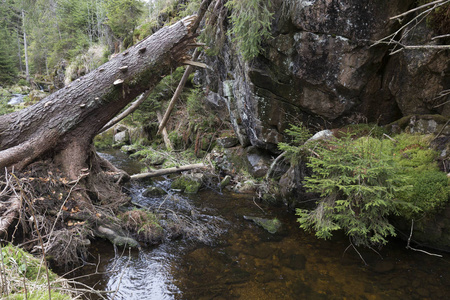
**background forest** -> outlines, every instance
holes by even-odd
[[[165,9],[171,10],[176,1],[101,0],[6,0],[0,2],[0,37],[2,41],[0,45],[0,85],[7,85],[18,82],[22,79],[36,83],[53,81],[58,74],[57,70],[72,63],[77,56],[91,49],[91,53],[104,58],[103,62],[108,59],[108,55],[118,52],[149,35],[159,26],[164,25],[156,22],[156,15]],[[78,76],[83,74],[96,67],[101,61],[88,63],[78,70]],[[138,25],[142,28],[141,32],[133,34]]]

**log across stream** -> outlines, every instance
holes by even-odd
[[[298,299],[444,299],[450,292],[450,255],[444,252],[442,259],[407,250],[403,241],[391,241],[388,246],[379,251],[382,259],[374,251],[361,249],[361,253],[370,266],[365,266],[356,253],[350,249],[344,254],[349,240],[344,236],[339,236],[330,241],[321,241],[297,228],[294,214],[282,207],[270,208],[262,206],[264,212],[253,203],[253,195],[227,193],[219,194],[208,189],[192,196],[178,194],[171,204],[174,211],[177,207],[206,222],[213,220],[218,221],[222,230],[206,237],[203,242],[182,239],[166,242],[158,246],[130,252],[115,248],[107,242],[97,242],[92,247],[90,252],[101,259],[97,272],[106,274],[91,275],[85,283],[103,290],[118,290],[108,295],[108,299]],[[282,230],[275,234],[271,234],[243,217],[248,215],[269,218],[277,217],[282,223]],[[157,202],[159,206],[164,199],[141,196],[146,184],[135,183],[131,191],[133,199],[144,206]],[[85,266],[82,273],[93,274],[98,266]],[[165,189],[170,185],[168,179],[155,183]],[[115,161],[127,165],[124,159]]]

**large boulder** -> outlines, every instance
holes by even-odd
[[[450,108],[447,97],[436,98],[442,90],[449,89],[449,54],[445,52],[423,52],[407,50],[391,56],[387,45],[381,44],[374,46],[374,42],[398,30],[400,25],[389,18],[409,9],[415,2],[414,0],[372,1],[348,0],[319,0],[301,1],[273,0],[274,20],[272,26],[272,38],[264,43],[262,53],[250,62],[244,61],[228,36],[219,55],[208,57],[207,62],[214,71],[205,69],[198,78],[209,90],[226,102],[231,123],[241,144],[245,146],[249,144],[277,153],[277,144],[284,139],[284,131],[290,123],[302,121],[305,125],[319,129],[369,121],[387,124],[407,114],[449,114]],[[429,37],[429,30],[424,26],[409,34],[411,42],[424,42],[413,35]]]

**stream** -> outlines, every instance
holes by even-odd
[[[107,242],[100,241],[93,244],[91,249],[93,265],[86,265],[81,272],[87,276],[83,282],[99,290],[116,291],[108,294],[108,299],[329,299],[446,299],[450,293],[450,262],[448,253],[441,253],[443,258],[405,249],[406,242],[398,239],[391,242],[377,252],[367,249],[357,249],[368,265],[364,264],[357,252],[349,246],[348,238],[339,234],[329,241],[317,240],[314,235],[298,228],[295,215],[284,207],[267,207],[255,201],[253,195],[227,192],[221,193],[207,189],[195,195],[176,194],[170,199],[162,197],[143,197],[146,183],[135,183],[131,189],[132,200],[140,205],[159,208],[163,205],[169,207],[171,212],[185,213],[192,219],[201,220],[205,226],[196,228],[192,238],[169,240],[159,245],[131,251],[114,247]],[[268,218],[278,218],[282,223],[282,230],[272,235],[251,221],[245,220],[243,216],[254,216]],[[130,160],[123,153],[101,154],[119,167],[130,173],[139,172],[140,165]],[[170,180],[164,179],[153,183],[167,189]]]

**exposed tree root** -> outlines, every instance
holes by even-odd
[[[121,228],[120,221],[116,216],[118,209],[129,201],[117,183],[128,180],[129,176],[124,172],[114,167],[107,161],[93,157],[91,168],[83,171],[76,180],[70,180],[50,161],[40,162],[30,165],[23,173],[7,172],[0,177],[0,236],[15,243],[19,243],[30,252],[41,253],[45,252],[47,257],[50,257],[55,264],[69,266],[83,263],[87,257],[90,240],[95,237],[106,238],[115,244],[122,245],[126,244],[133,247],[140,246],[135,240],[129,237]],[[43,240],[43,245],[39,241],[37,229]]]

